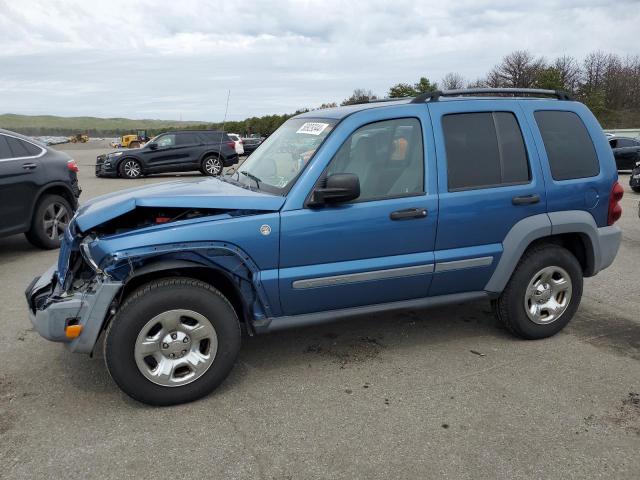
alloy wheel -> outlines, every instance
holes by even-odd
[[[124,167],[124,171],[126,176],[130,178],[135,178],[139,177],[141,173],[141,168],[137,161],[131,160],[129,160],[125,162]]]
[[[58,240],[63,235],[71,216],[69,211],[63,203],[57,202],[52,202],[45,210],[43,219],[45,236],[52,240]]]
[[[208,175],[215,176],[220,175],[223,167],[222,162],[219,158],[213,157],[209,157],[211,158],[206,159],[204,164],[205,170]]]

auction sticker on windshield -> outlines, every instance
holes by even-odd
[[[296,133],[308,134],[313,135],[320,135],[329,125],[328,123],[306,122],[298,129]]]

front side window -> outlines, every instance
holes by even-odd
[[[520,127],[514,114],[510,112],[478,112],[445,115],[442,120],[447,164],[448,190],[452,191],[503,186],[530,182],[530,172],[526,150]]]
[[[359,177],[361,195],[356,201],[364,201],[424,193],[424,153],[420,121],[412,117],[372,123],[359,128],[345,141],[332,160],[327,170],[327,175],[339,173],[352,173]]]
[[[573,112],[552,110],[550,111],[535,111],[534,116],[542,137],[546,151],[553,179],[562,180],[591,177],[599,175],[599,162],[590,135],[578,115]]]
[[[175,135],[173,134],[166,134],[168,135],[163,135],[158,138],[156,142],[159,148],[164,148],[173,147],[175,144]]]
[[[250,187],[278,194],[284,194],[308,162],[312,159],[315,152],[332,130],[336,123],[334,119],[298,119],[294,118],[287,121],[263,142],[247,159],[241,166],[233,178]]]

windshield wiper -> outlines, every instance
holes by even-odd
[[[261,179],[250,173],[246,171],[241,171],[238,173],[241,173],[246,176],[252,180],[256,182],[256,186],[259,190],[260,187],[260,183],[263,181]]]

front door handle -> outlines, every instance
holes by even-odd
[[[411,208],[395,211],[390,214],[390,220],[402,220],[422,218],[426,217],[428,215],[428,211],[423,208]]]
[[[527,205],[539,203],[540,199],[539,195],[537,194],[529,194],[531,195],[517,196],[512,199],[512,204],[515,205]]]
[[[37,168],[38,165],[35,163],[26,163],[22,165],[22,168],[28,170],[32,170],[36,168]]]

